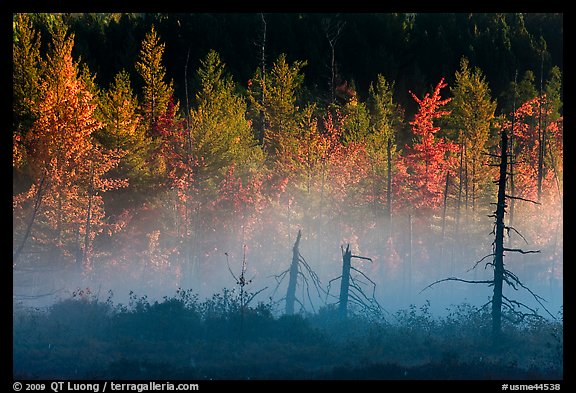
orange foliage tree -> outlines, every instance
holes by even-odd
[[[73,60],[72,53],[74,34],[67,35],[66,27],[60,27],[53,33],[51,49],[47,55],[45,76],[41,84],[37,118],[26,138],[27,153],[32,183],[28,190],[14,197],[13,202],[15,213],[15,232],[22,236],[15,236],[15,241],[20,240],[14,255],[14,264],[18,260],[27,241],[32,238],[34,245],[46,245],[54,258],[72,258],[86,269],[90,269],[90,258],[93,238],[107,227],[101,193],[124,186],[128,183],[124,180],[106,178],[106,173],[118,163],[121,153],[103,148],[95,142],[92,134],[103,126],[94,116],[96,106],[92,95],[79,77],[78,63]]]

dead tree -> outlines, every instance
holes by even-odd
[[[330,19],[326,18],[322,20],[322,26],[330,47],[331,53],[331,60],[330,67],[331,71],[330,88],[331,93],[330,100],[331,104],[335,103],[336,75],[335,50],[337,42],[341,35],[343,28],[345,24],[345,21],[338,19],[339,15],[334,16],[336,17]]]
[[[310,266],[300,253],[299,248],[301,237],[301,230],[299,230],[293,247],[292,260],[289,268],[278,275],[274,276],[277,281],[277,285],[273,295],[274,295],[284,278],[288,275],[289,279],[287,290],[285,298],[280,300],[285,300],[285,313],[288,315],[293,315],[295,310],[295,304],[298,303],[304,311],[306,308],[304,298],[307,298],[309,305],[315,313],[313,302],[310,293],[310,280],[311,280],[317,292],[319,300],[322,298],[321,293],[325,291],[322,289],[320,281],[316,273],[312,270]],[[298,278],[301,278],[303,283],[303,301],[299,300],[297,296]]]
[[[289,281],[286,296],[286,308],[285,310],[286,314],[291,315],[294,313],[294,305],[296,297],[296,287],[298,275],[298,267],[300,260],[299,245],[301,237],[301,232],[299,229],[297,236],[297,238],[293,247],[293,255],[289,273]]]
[[[340,295],[339,300],[339,311],[342,316],[346,316],[347,312],[347,308],[349,293],[351,264],[352,254],[348,244],[346,249],[343,253],[343,263],[341,281]]]
[[[247,265],[246,256],[246,245],[244,245],[243,250],[243,256],[241,272],[238,276],[235,275],[230,267],[228,257],[228,253],[225,253],[228,269],[233,278],[236,280],[236,284],[239,285],[240,289],[239,299],[240,303],[240,336],[241,340],[244,340],[244,326],[245,312],[248,305],[258,294],[267,289],[267,287],[261,289],[255,292],[251,293],[247,292],[245,289],[246,286],[252,283],[253,278],[248,280],[246,278]]]
[[[328,285],[327,298],[330,294],[331,283],[341,278],[340,292],[338,301],[339,307],[339,313],[342,318],[346,318],[348,311],[348,303],[350,302],[367,310],[377,313],[383,310],[375,297],[375,293],[376,283],[365,274],[351,265],[352,258],[371,261],[372,262],[371,258],[361,256],[353,255],[349,243],[345,249],[341,247],[343,259],[342,275],[331,280]],[[366,284],[351,275],[352,270],[357,273],[372,285],[372,293],[370,297],[366,295],[360,284]]]
[[[493,253],[487,255],[475,263],[469,271],[474,269],[485,259],[493,257],[492,262],[487,262],[485,267],[492,267],[495,273],[492,280],[468,280],[452,277],[436,281],[424,288],[421,292],[440,282],[449,281],[456,281],[477,284],[487,284],[493,287],[492,299],[480,308],[491,305],[492,333],[494,339],[500,338],[502,329],[503,306],[511,313],[513,322],[519,322],[527,316],[541,317],[536,310],[521,302],[506,297],[503,293],[503,286],[504,282],[515,290],[522,288],[530,293],[539,305],[554,319],[555,318],[542,303],[544,299],[525,286],[514,273],[505,268],[504,260],[505,252],[518,252],[522,254],[539,253],[539,251],[525,251],[521,249],[508,248],[504,246],[504,234],[513,231],[522,237],[520,233],[513,228],[504,224],[506,209],[506,199],[519,200],[535,203],[536,202],[506,194],[506,189],[508,162],[508,138],[505,130],[501,131],[501,154],[497,156],[500,160],[499,166],[499,178],[494,182],[498,184],[498,193],[495,212],[489,216],[496,219],[492,233],[496,236],[493,244]]]

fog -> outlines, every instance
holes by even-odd
[[[443,238],[441,217],[411,216],[401,213],[393,215],[390,222],[376,215],[355,223],[326,215],[290,219],[288,213],[269,209],[255,217],[250,230],[244,228],[240,217],[230,219],[236,229],[218,233],[213,227],[202,231],[203,243],[211,247],[197,247],[196,254],[188,260],[171,255],[147,259],[128,254],[129,244],[109,253],[103,252],[94,258],[92,269],[88,272],[70,263],[46,263],[41,259],[33,259],[27,264],[21,264],[14,269],[14,300],[28,306],[42,308],[72,296],[75,291],[88,289],[101,300],[111,297],[114,303],[127,303],[131,293],[156,301],[173,295],[178,288],[189,289],[205,299],[226,288],[240,290],[237,281],[245,261],[246,292],[259,292],[252,301],[276,304],[281,314],[288,281],[287,275],[280,281],[278,275],[289,269],[297,231],[302,231],[299,253],[319,279],[320,295],[310,279],[308,285],[299,277],[297,293],[300,303],[296,308],[298,312],[311,313],[324,306],[337,303],[340,281],[336,280],[342,273],[342,250],[349,244],[354,255],[372,259],[352,259],[352,265],[374,282],[375,286],[353,271],[351,276],[358,276],[365,294],[373,293],[385,313],[391,314],[412,304],[419,306],[429,302],[430,310],[434,315],[443,316],[451,305],[466,303],[479,307],[486,304],[492,296],[492,286],[452,281],[436,282],[448,278],[479,281],[493,279],[493,269],[485,263],[492,260],[492,219],[477,213],[461,224],[457,234],[454,219],[446,218]],[[534,227],[540,220],[529,217],[514,224],[520,235],[512,233],[507,241],[511,248],[540,251],[529,254],[506,252],[505,267],[515,274],[527,288],[544,299],[541,303],[556,317],[563,305],[562,254],[562,222],[556,226],[558,233],[548,239]],[[504,295],[537,309],[544,318],[551,317],[527,290],[504,285]],[[282,223],[267,227],[266,222],[283,216],[287,219]],[[159,254],[171,252],[166,248],[161,251],[162,233],[155,252]],[[126,254],[119,259],[110,253],[118,251]]]
[[[515,314],[503,306],[504,336],[493,342],[491,332],[491,303],[494,288],[484,281],[494,280],[492,265],[493,222],[489,210],[464,213],[459,224],[452,208],[444,218],[430,214],[397,212],[389,219],[371,209],[341,210],[329,215],[330,209],[278,203],[253,214],[228,215],[223,226],[196,225],[196,235],[187,237],[192,243],[171,244],[170,225],[150,212],[151,220],[130,222],[123,231],[96,241],[90,268],[30,253],[14,269],[13,357],[15,378],[26,379],[322,379],[562,379],[563,362],[562,315],[562,215],[554,210],[518,208],[513,232],[506,240],[507,248],[539,253],[506,252],[505,266],[523,284],[515,290],[504,282],[504,302],[515,307]],[[302,234],[296,255],[299,267],[293,315],[287,315],[287,291],[298,230]],[[347,310],[340,307],[344,252],[349,247],[352,253]],[[158,211],[169,211],[171,206],[160,204]]]

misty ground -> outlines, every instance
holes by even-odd
[[[441,379],[538,379],[557,380],[563,378],[563,335],[562,314],[557,315],[557,320],[527,317],[519,323],[504,322],[502,337],[494,342],[491,335],[490,311],[464,303],[450,307],[443,317],[432,315],[428,302],[419,307],[411,306],[393,313],[351,310],[348,318],[342,319],[335,308],[325,306],[315,313],[282,316],[282,304],[255,302],[245,305],[237,290],[225,289],[203,300],[191,290],[181,290],[156,302],[132,292],[128,303],[115,303],[112,292],[106,300],[81,291],[44,309],[34,309],[15,302],[13,322],[13,376],[18,379],[368,379]]]

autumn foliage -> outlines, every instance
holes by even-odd
[[[440,90],[448,85],[442,79],[436,86],[432,94],[428,93],[420,100],[414,93],[410,93],[420,108],[410,123],[415,138],[412,146],[406,146],[404,155],[397,164],[398,173],[395,179],[396,189],[398,194],[397,203],[402,207],[411,207],[416,210],[425,209],[434,209],[441,206],[445,180],[447,173],[454,172],[456,163],[455,154],[458,150],[458,145],[436,135],[441,128],[434,124],[435,120],[450,114],[448,110],[442,110],[443,106],[450,102],[451,98],[441,99]]]
[[[479,68],[470,73],[467,60],[463,60],[450,98],[444,77],[423,98],[379,76],[366,101],[349,82],[341,82],[338,91],[351,98],[342,104],[315,100],[304,86],[305,60],[290,60],[284,53],[257,70],[249,81],[235,81],[217,51],[211,50],[199,61],[196,73],[186,73],[187,80],[170,81],[163,59],[170,51],[154,26],[144,35],[131,72],[120,68],[110,86],[100,90],[97,74],[92,75],[80,58],[74,58],[74,35],[62,24],[53,31],[47,53],[39,52],[41,37],[26,17],[15,18],[19,41],[14,41],[13,204],[14,265],[33,264],[46,258],[92,271],[96,260],[103,278],[121,271],[134,278],[141,274],[173,285],[192,286],[222,264],[224,252],[242,250],[244,245],[269,270],[278,266],[298,229],[303,229],[303,244],[312,240],[318,261],[322,252],[338,259],[339,245],[349,242],[354,250],[368,250],[377,262],[369,269],[398,276],[405,273],[406,260],[430,261],[449,234],[454,246],[467,231],[455,218],[468,206],[463,202],[469,186],[472,200],[493,200],[489,154],[496,152],[498,128],[513,132],[516,196],[529,199],[537,197],[537,175],[542,172],[543,208],[562,206],[563,121],[546,94],[519,103],[514,112],[494,118],[495,103]],[[491,207],[479,203],[466,213],[481,222]],[[397,96],[410,96],[416,104],[414,110],[399,107]],[[482,106],[483,117],[474,123],[472,100]],[[415,252],[405,240],[408,229],[420,247]],[[186,88],[186,102],[177,99],[175,88]],[[418,226],[408,227],[407,217],[419,216]],[[440,237],[438,217],[442,215],[444,228]],[[429,244],[423,240],[430,230]]]

